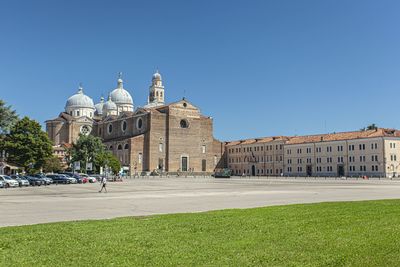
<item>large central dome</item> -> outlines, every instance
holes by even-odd
[[[132,97],[128,91],[123,88],[123,81],[122,79],[118,79],[118,87],[111,92],[111,100],[118,105],[132,105],[133,107],[133,101]]]

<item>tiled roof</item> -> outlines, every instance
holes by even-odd
[[[346,132],[327,134],[322,134],[303,136],[299,136],[291,137],[288,142],[286,142],[287,145],[294,144],[310,143],[321,142],[338,141],[345,140],[349,140],[369,138],[380,137],[400,137],[400,133],[398,130],[392,129],[379,128],[375,130],[358,131]]]
[[[324,142],[333,141],[348,140],[368,138],[381,137],[400,137],[400,131],[395,129],[379,128],[375,130],[358,131],[344,132],[327,134],[323,134],[300,136],[296,136],[292,137],[282,136],[268,137],[248,139],[235,141],[226,142],[226,146],[245,145],[263,143],[267,143],[275,141],[283,141],[287,144],[300,144],[307,143]]]
[[[265,137],[259,138],[247,139],[235,141],[231,141],[226,143],[226,146],[243,145],[258,144],[267,143],[275,141],[285,141],[289,139],[289,137],[283,136],[276,136],[272,137]]]

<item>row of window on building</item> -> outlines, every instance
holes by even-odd
[[[337,172],[337,170],[334,170],[333,166],[328,166],[324,167],[320,166],[316,166],[316,172]],[[380,171],[379,170],[378,165],[372,165],[371,167],[371,171],[376,172]],[[363,166],[359,166],[359,171],[362,172],[366,172],[367,170],[366,166],[364,164]],[[356,172],[356,166],[349,166],[349,171],[352,172]],[[302,166],[298,166],[297,168],[297,172],[300,173],[304,172],[303,171],[303,167]],[[290,173],[293,171],[293,168],[290,166],[287,167],[287,172]]]
[[[378,148],[378,144],[376,143],[372,143],[371,146],[371,150],[379,149]],[[337,148],[337,152],[343,152],[344,148],[343,145],[338,145]],[[359,144],[359,150],[365,150],[366,148],[366,144]],[[326,152],[330,153],[333,151],[332,146],[327,146],[326,148]],[[312,148],[309,147],[305,149],[307,154],[311,154],[312,152]],[[353,144],[354,145],[349,145],[349,151],[354,151],[356,146]],[[316,153],[322,153],[322,147],[316,147]],[[298,153],[296,154],[302,154],[303,149],[302,148],[298,148],[296,152]],[[292,154],[292,150],[291,149],[287,149],[285,153],[289,155]],[[390,147],[393,148],[395,148],[395,143],[390,143]]]
[[[378,160],[378,155],[371,155],[371,161],[373,161],[377,162]],[[344,157],[340,156],[341,157],[337,157],[337,162],[340,163],[344,163]],[[356,162],[355,157],[355,156],[348,156],[349,162]],[[326,163],[333,163],[333,158],[331,157],[326,157]],[[359,159],[360,162],[366,162],[366,156],[360,156]],[[316,159],[316,163],[322,163],[322,159],[321,157],[317,157]],[[301,164],[303,163],[303,159],[302,158],[298,158],[297,160],[297,164]],[[391,155],[391,161],[396,161],[396,155]],[[306,163],[312,163],[312,158],[307,158],[306,161]],[[292,164],[292,159],[288,159],[287,162],[287,164]]]
[[[254,147],[248,147],[230,148],[228,149],[228,153],[234,153],[251,152],[255,152],[264,151],[264,146],[258,146]],[[266,145],[265,147],[265,151],[272,151],[274,147],[273,145]],[[279,144],[281,145],[275,145],[275,150],[279,150],[278,149],[282,150],[283,148],[283,144]]]
[[[117,146],[117,150],[121,150],[125,149],[123,150],[128,150],[129,148],[129,144],[125,144],[125,145],[120,144]],[[113,146],[111,144],[108,148],[109,150],[113,150]]]
[[[265,172],[264,169],[255,169],[255,174],[260,175],[277,175],[282,174],[283,169],[275,169],[275,173],[274,174],[273,169],[265,169]],[[251,169],[233,169],[233,173],[236,175],[250,175],[252,174]]]
[[[259,156],[255,156],[253,157],[244,157],[242,160],[242,157],[229,157],[228,159],[228,163],[241,163],[250,162],[263,163],[267,163],[274,162],[273,157],[274,156],[265,156],[267,157]],[[283,161],[283,157],[282,155],[278,155],[275,157],[275,161],[277,162],[281,162]],[[265,158],[265,162],[264,160]]]

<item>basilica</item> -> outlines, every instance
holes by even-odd
[[[166,172],[173,173],[180,172],[211,173],[216,168],[223,167],[224,144],[213,137],[213,121],[212,117],[202,115],[199,108],[184,98],[178,101],[169,104],[165,104],[165,90],[161,74],[157,71],[152,77],[147,103],[144,107],[135,108],[132,96],[124,86],[121,74],[119,75],[116,88],[109,93],[106,100],[102,97],[96,105],[89,96],[85,95],[82,87],[80,86],[77,93],[71,96],[66,102],[65,109],[57,118],[46,121],[46,128],[49,138],[54,142],[54,152],[61,152],[64,147],[76,142],[80,134],[87,135],[91,134],[102,139],[105,146],[110,151],[120,160],[124,172],[131,175],[135,173]]]

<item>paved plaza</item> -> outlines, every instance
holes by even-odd
[[[310,203],[330,201],[344,201],[386,199],[400,198],[400,181],[382,180],[346,180],[324,179],[246,178],[217,179],[216,178],[147,178],[127,180],[123,182],[108,183],[108,193],[98,193],[100,184],[53,185],[49,186],[4,189],[0,190],[0,226],[21,225],[74,220],[114,218],[124,216],[142,216],[156,214],[191,212],[236,208],[244,208],[301,203]]]

